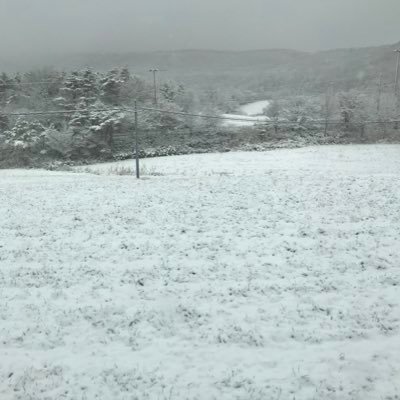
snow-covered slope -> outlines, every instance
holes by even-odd
[[[110,176],[106,174],[115,164],[90,167],[102,175],[37,171],[0,171],[0,400],[51,399],[294,399],[394,399],[399,394],[400,370],[400,244],[400,145],[326,147],[253,153],[198,155],[145,160],[145,170],[160,174],[138,181],[130,176]],[[132,166],[131,160],[117,165]]]

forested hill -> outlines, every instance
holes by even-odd
[[[149,76],[148,70],[151,66],[163,69],[163,76],[183,83],[205,87],[212,85],[218,87],[232,86],[240,89],[267,93],[300,91],[304,93],[316,93],[324,91],[331,84],[340,90],[375,88],[379,74],[383,74],[383,82],[388,85],[394,81],[395,60],[394,49],[400,47],[400,42],[396,44],[376,47],[330,50],[311,53],[288,50],[227,51],[191,50],[160,52],[108,54],[68,54],[47,56],[39,55],[31,57],[27,56],[0,59],[2,71],[14,72],[18,71],[22,72],[45,66],[68,70],[90,66],[98,70],[107,70],[116,66],[126,66],[138,75]]]

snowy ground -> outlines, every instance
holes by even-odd
[[[319,399],[398,399],[400,395],[400,146],[396,145],[322,147],[254,153],[199,155],[146,160],[144,169],[153,174],[139,181],[130,176],[108,176],[109,166],[91,167],[103,175],[38,171],[0,171],[0,400],[79,399],[216,399],[220,400]]]

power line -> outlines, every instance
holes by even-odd
[[[196,117],[210,119],[224,120],[239,121],[259,123],[269,125],[274,125],[287,124],[292,125],[302,123],[298,121],[285,121],[263,120],[258,120],[247,118],[237,118],[220,116],[212,115],[200,114],[188,113],[176,111],[164,110],[155,108],[143,107],[138,107],[138,110],[149,111],[178,115]],[[396,122],[400,121],[391,120],[389,121],[364,121],[359,124],[377,124],[385,122],[387,123]],[[325,124],[327,120],[311,120],[307,122],[310,124]],[[327,122],[330,124],[340,124],[344,122],[340,120],[331,120]]]
[[[301,121],[285,121],[263,120],[256,120],[253,118],[238,117],[240,118],[219,116],[215,115],[200,114],[166,110],[148,107],[137,107],[137,110],[155,112],[159,113],[209,119],[236,121],[250,122],[273,126],[278,125],[292,125],[301,124]],[[28,116],[51,115],[64,115],[73,114],[79,112],[134,112],[135,108],[102,108],[100,109],[85,109],[63,110],[49,111],[27,112],[0,112],[0,115],[9,116]],[[340,120],[310,120],[305,122],[309,125],[330,124],[332,125],[343,124],[344,122]],[[355,125],[361,125],[391,123],[399,123],[400,120],[396,120],[376,121],[372,120],[370,121],[354,122]]]
[[[187,116],[203,118],[209,119],[228,120],[234,121],[253,122],[266,122],[266,120],[256,120],[253,118],[238,117],[238,118],[220,116],[203,114],[199,114],[183,112],[167,110],[160,109],[156,108],[144,107],[138,107],[139,110],[145,111],[149,111],[161,113],[171,114],[176,115]]]
[[[116,108],[105,108],[103,109],[83,109],[65,110],[49,111],[27,112],[1,112],[0,110],[0,115],[7,116],[26,116],[47,115],[54,115],[73,114],[79,112],[121,112],[134,111],[130,109]]]
[[[58,81],[54,80],[55,81],[42,81],[24,82],[20,82],[16,81],[8,82],[0,81],[0,86],[32,86],[46,84],[50,84],[63,83],[62,81]]]
[[[102,109],[82,109],[64,110],[28,112],[1,112],[0,110],[0,115],[9,116],[28,116],[43,115],[72,114],[78,112],[134,112],[134,109],[130,108],[104,108]],[[249,118],[240,118],[227,117],[211,115],[199,114],[180,112],[176,112],[172,111],[146,107],[137,107],[138,110],[147,111],[151,111],[160,113],[186,116],[206,118],[211,119],[228,120],[235,121],[258,122],[267,122],[264,120],[257,120]]]
[[[0,86],[13,86],[11,85],[20,86],[32,86],[46,84],[51,84],[64,83],[68,80],[68,76],[65,77],[55,78],[52,80],[43,80],[27,82],[21,82],[12,78],[10,82],[5,82],[0,79]],[[298,90],[298,88],[289,85],[283,86],[281,85],[277,87],[266,87],[262,86],[263,90],[271,90],[269,91],[278,90],[289,89]],[[349,81],[348,79],[338,79],[330,82],[329,84],[335,85],[336,84],[345,83]],[[168,71],[165,69],[152,68],[147,71],[157,75],[158,72],[163,72]],[[145,73],[145,71],[137,72],[132,72],[136,76],[140,76]],[[392,83],[387,82],[382,84],[385,87],[392,87]],[[370,87],[362,89],[371,89]],[[203,90],[207,92],[207,89]],[[154,78],[153,83],[154,85]]]
[[[12,80],[9,82],[5,82],[0,79],[0,87],[9,86],[11,86],[11,90],[13,86],[31,86],[47,84],[63,84],[68,83],[69,75],[65,78],[61,77],[60,79],[56,78],[53,80],[34,81],[28,82],[20,82],[16,80]],[[135,72],[133,72],[134,76],[139,76],[139,73]]]

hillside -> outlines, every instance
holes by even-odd
[[[281,91],[314,93],[324,91],[331,81],[336,90],[348,90],[352,88],[368,89],[376,86],[377,77],[382,72],[385,84],[392,84],[394,77],[395,57],[392,51],[400,46],[399,42],[398,44],[375,47],[330,50],[312,53],[281,49],[249,51],[224,51],[192,50],[111,54],[77,54],[22,56],[18,58],[0,60],[2,68],[9,71],[24,71],[34,68],[49,66],[66,70],[88,66],[101,70],[109,69],[115,66],[127,66],[139,75],[148,76],[148,68],[156,66],[164,70],[163,75],[164,79],[172,79],[195,86],[224,88],[228,86],[260,93]]]

